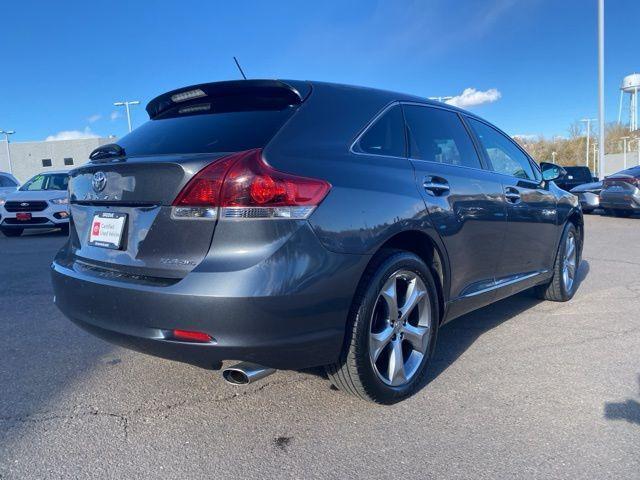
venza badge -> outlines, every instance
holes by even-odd
[[[105,188],[107,180],[106,177],[105,173],[101,171],[97,171],[99,172],[94,173],[92,180],[92,186],[94,191],[97,192],[101,192]]]

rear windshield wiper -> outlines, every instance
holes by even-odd
[[[101,160],[110,160],[125,157],[126,153],[124,148],[119,145],[114,143],[103,145],[93,150],[89,156],[91,162],[97,162]]]

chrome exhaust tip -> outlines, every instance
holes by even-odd
[[[235,385],[244,385],[258,381],[274,373],[276,370],[272,368],[264,367],[264,366],[248,362],[242,362],[231,367],[224,369],[222,373],[224,380],[228,383]]]

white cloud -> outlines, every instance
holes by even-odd
[[[479,91],[474,88],[465,88],[461,94],[453,97],[453,98],[446,100],[446,103],[452,105],[462,108],[467,108],[480,105],[487,103],[492,103],[501,98],[501,94],[498,90],[494,88],[483,91]]]
[[[121,112],[117,110],[111,112],[110,117],[111,121],[114,121],[122,116]]]
[[[90,123],[94,123],[102,118],[102,115],[98,114],[94,114],[87,118],[87,121]]]
[[[89,127],[85,127],[83,131],[77,130],[61,131],[53,135],[46,137],[45,141],[71,140],[91,138],[99,138],[99,135],[95,134]]]

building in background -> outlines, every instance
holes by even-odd
[[[88,138],[83,139],[27,142],[13,142],[9,143],[11,162],[13,174],[22,183],[38,173],[49,170],[68,170],[88,162],[89,154],[98,146],[114,142],[116,138]],[[9,172],[10,170],[5,141],[0,141],[0,171]]]

